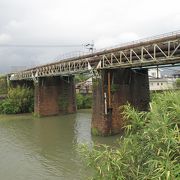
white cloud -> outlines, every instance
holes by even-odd
[[[122,42],[135,40],[135,39],[168,32],[180,29],[180,13],[179,8],[180,4],[180,0],[136,0],[138,1],[130,0],[75,0],[33,0],[29,1],[15,0],[0,0],[0,43],[6,43],[10,42],[13,44],[83,44],[94,41],[97,48],[104,48],[118,44]],[[31,58],[29,58],[29,54],[22,53],[22,51],[18,51],[19,55],[16,61],[19,61],[21,54],[25,64],[34,58],[36,63],[43,63],[45,59],[49,59],[49,61],[59,54],[68,52],[69,51],[75,51],[71,48],[67,49],[63,48],[54,50],[45,48],[47,49],[31,49]],[[1,50],[0,59],[3,59],[3,50]],[[1,66],[3,62],[0,61]]]
[[[131,32],[127,32],[125,33],[121,33],[121,34],[116,36],[116,35],[113,37],[109,36],[108,38],[108,36],[104,37],[103,36],[98,38],[95,44],[97,49],[102,48],[104,48],[112,46],[114,46],[124,43],[128,41],[133,41],[138,39],[140,37],[135,33]]]
[[[5,44],[10,42],[11,40],[11,36],[9,34],[3,33],[5,34],[0,34],[0,44]]]
[[[12,28],[13,31],[19,28],[22,28],[21,27],[21,23],[16,20],[11,20],[7,25],[6,27],[5,27],[7,31],[10,31]],[[20,30],[21,29],[19,29],[19,30]]]

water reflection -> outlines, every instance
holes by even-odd
[[[80,112],[76,114],[76,116],[74,126],[74,140],[75,144],[79,144],[84,143],[91,144],[92,142],[91,131],[90,126],[91,128],[91,110],[81,110]]]

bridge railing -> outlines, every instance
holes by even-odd
[[[90,54],[90,52],[80,51],[74,51],[72,52],[66,53],[59,56],[54,59],[56,61],[67,59],[75,57],[79,57]]]
[[[180,30],[176,31],[175,31],[167,33],[162,34],[149,37],[136,40],[132,41],[119,44],[115,45],[116,46],[111,46],[106,48],[102,48],[94,51],[95,52],[100,52],[105,50],[109,50],[117,48],[125,47],[126,46],[133,45],[146,42],[153,41],[163,38],[167,38],[173,36],[180,35]]]

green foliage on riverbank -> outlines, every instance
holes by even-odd
[[[180,168],[179,164],[180,160],[180,135],[179,131],[180,123],[180,92],[166,92],[159,94],[153,96],[150,112],[138,112],[129,105],[124,106],[124,115],[125,119],[128,119],[124,128],[125,132],[124,137],[118,140],[117,147],[114,148],[103,145],[96,145],[90,150],[87,146],[83,146],[79,149],[89,166],[94,168],[95,172],[94,179],[111,180],[123,180],[145,179],[176,180],[180,179]]]
[[[1,76],[0,74],[0,95],[8,94],[7,93],[7,77],[5,76]]]
[[[15,114],[20,113],[33,112],[34,100],[33,94],[33,90],[26,87],[22,87],[18,86],[15,88],[11,88],[8,90],[8,94],[6,99],[0,102],[0,113],[3,114]]]
[[[87,95],[83,95],[79,93],[77,93],[76,96],[77,108],[80,109],[87,109],[92,107],[92,95],[86,94]]]
[[[180,78],[177,78],[175,83],[177,88],[180,88]]]

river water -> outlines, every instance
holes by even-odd
[[[110,145],[115,142],[115,141],[118,136],[106,137],[92,137],[90,132],[91,120],[91,110],[80,110],[75,114],[41,118],[34,118],[31,114],[19,115],[7,115],[9,116],[0,115],[0,180],[57,180],[84,180],[91,176],[92,171],[82,163],[79,156],[74,147],[80,143],[94,143],[92,142],[102,143]]]

